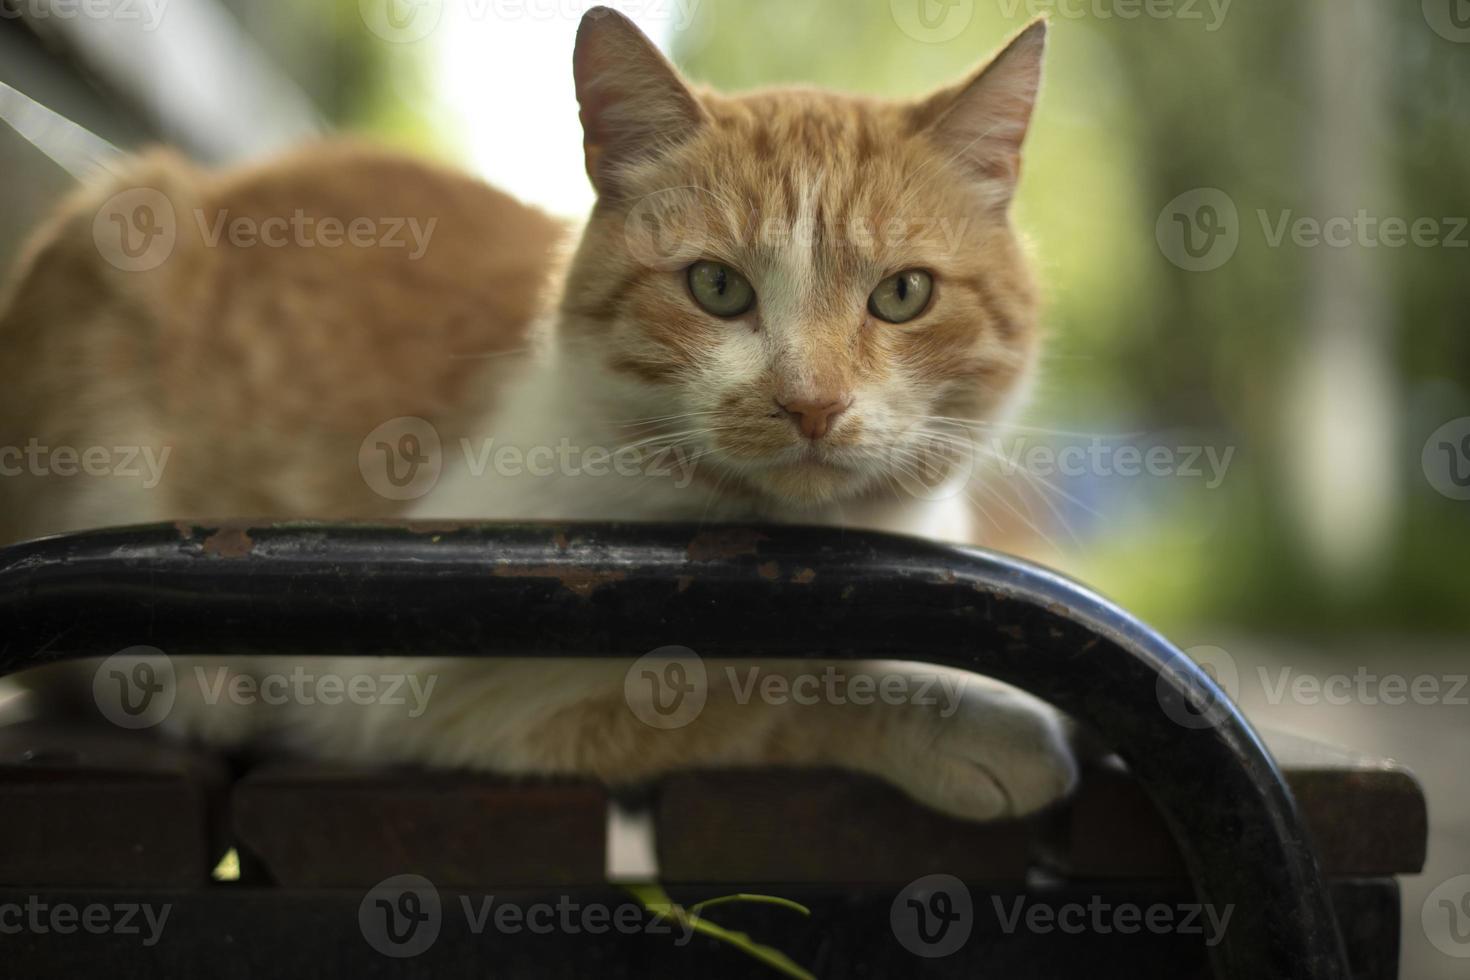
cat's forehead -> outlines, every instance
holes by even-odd
[[[675,151],[642,171],[638,199],[653,202],[678,202],[661,217],[674,238],[700,241],[704,255],[733,263],[750,273],[785,267],[804,268],[829,283],[834,276],[866,284],[877,269],[892,264],[942,265],[955,259],[957,246],[970,230],[974,209],[960,188],[965,182],[946,178],[945,154],[916,131],[903,106],[839,94],[783,91],[735,96],[705,96],[708,119],[699,132]]]
[[[928,147],[915,136],[909,116],[896,105],[865,98],[818,91],[784,90],[733,96],[705,96],[704,103],[711,120],[691,144],[690,161],[750,197],[764,197],[781,191],[792,197],[793,184],[821,182],[829,197],[863,184],[874,190],[898,190],[893,182],[920,164]]]

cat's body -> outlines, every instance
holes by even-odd
[[[577,66],[591,177],[601,197],[573,255],[558,224],[467,178],[386,152],[332,146],[248,171],[213,175],[166,156],[148,158],[108,186],[84,191],[37,240],[0,313],[7,360],[0,446],[43,446],[0,483],[0,541],[111,524],[232,517],[315,518],[766,520],[864,527],[959,541],[974,540],[963,472],[943,451],[937,479],[920,479],[921,455],[954,443],[932,424],[958,418],[998,423],[1023,394],[1036,349],[1034,292],[1006,212],[1040,67],[1042,30],[1036,24],[974,81],[914,106],[806,92],[774,92],[734,98],[691,92],[621,17],[594,11],[579,38]],[[1063,794],[1075,775],[1057,718],[1029,698],[931,667],[833,664],[847,677],[897,675],[952,684],[950,703],[769,703],[737,697],[746,666],[770,675],[821,674],[827,665],[708,665],[708,704],[696,720],[673,731],[641,721],[625,664],[604,662],[345,661],[295,657],[245,663],[173,662],[179,693],[164,727],[225,747],[272,746],[329,758],[592,776],[623,784],[686,766],[835,764],[879,774],[946,811],[978,817],[1032,810]],[[222,675],[282,676],[301,669],[316,677],[411,676],[427,697],[414,717],[400,705],[236,704],[219,696]],[[261,245],[265,222],[293,215],[371,218],[376,240],[361,246]],[[157,474],[60,477],[60,447],[151,450]],[[124,234],[140,200],[175,217],[166,256],[114,247],[106,220],[120,209]],[[384,244],[394,225],[404,245]]]

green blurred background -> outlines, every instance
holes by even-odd
[[[1062,0],[649,0],[622,4],[693,78],[728,90],[797,82],[899,97],[956,80],[1034,13],[1050,13],[1053,39],[1046,85],[1030,143],[1017,220],[1033,239],[1047,298],[1048,353],[1037,400],[1018,445],[1170,446],[1184,463],[1189,446],[1232,453],[1223,481],[1185,476],[1005,476],[1043,545],[1035,551],[1166,628],[1203,621],[1317,633],[1374,629],[1465,633],[1470,503],[1439,492],[1421,457],[1433,432],[1470,412],[1470,233],[1456,217],[1470,215],[1470,26],[1465,0],[1385,4],[1366,0]],[[578,153],[568,54],[581,4],[565,0],[231,0],[232,23],[325,127],[345,127],[456,159],[544,206],[574,215],[590,201]],[[1346,247],[1272,240],[1280,223],[1359,215],[1433,222],[1441,245],[1391,247],[1357,232]],[[1236,251],[1212,256],[1205,271],[1182,268],[1167,231],[1222,197],[1235,214],[1216,210]],[[169,104],[143,108],[96,83],[90,96],[118,102],[116,113],[75,112],[124,145],[180,134],[159,124]],[[372,30],[374,3],[436,19],[423,37]],[[12,239],[47,202],[33,195],[10,202]],[[46,89],[10,61],[11,85]],[[268,132],[265,109],[241,125]]]

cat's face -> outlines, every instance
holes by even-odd
[[[568,278],[564,304],[567,342],[593,352],[645,409],[651,443],[677,445],[707,478],[790,505],[811,505],[882,489],[964,479],[971,459],[966,425],[1001,418],[1024,388],[1036,347],[1036,302],[1022,250],[1006,218],[1040,70],[1044,29],[1036,24],[971,81],[916,104],[889,103],[810,91],[776,91],[733,97],[690,91],[634,28],[615,14],[584,21],[577,64],[590,170],[601,195]]]

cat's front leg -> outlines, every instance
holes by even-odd
[[[916,664],[888,662],[716,661],[674,654],[627,664],[586,664],[584,669],[602,675],[605,683],[584,688],[588,695],[562,706],[516,739],[530,769],[592,775],[614,785],[647,781],[677,769],[766,766],[839,767],[883,777],[934,809],[974,820],[1029,814],[1068,795],[1078,773],[1063,717],[1041,702],[1007,687],[961,671]]]

